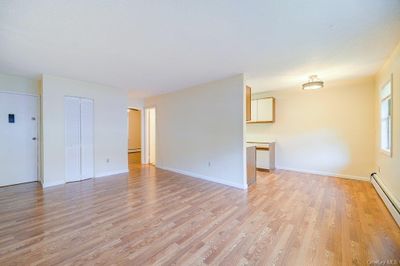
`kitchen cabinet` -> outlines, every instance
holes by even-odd
[[[249,121],[256,121],[257,119],[257,111],[258,103],[257,105],[258,100],[251,100],[251,120]]]
[[[263,149],[257,149],[256,147],[256,167],[260,169],[270,169],[270,161],[269,150]]]
[[[275,122],[275,98],[271,97],[268,97],[264,98],[251,100],[251,120],[246,123],[271,123]]]
[[[247,168],[247,184],[250,185],[256,183],[256,147],[254,146],[249,146],[246,148]]]
[[[246,87],[246,121],[250,121],[251,119],[252,110],[251,109],[251,87],[247,86]]]
[[[257,121],[263,121],[270,122],[274,122],[274,98],[263,98],[265,99],[261,99],[257,100]]]
[[[247,145],[254,145],[256,148],[256,168],[259,170],[271,170],[275,169],[275,142],[253,142],[249,141],[248,140]]]

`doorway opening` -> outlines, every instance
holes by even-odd
[[[145,129],[146,135],[145,133],[146,138],[145,145],[145,163],[156,165],[156,110],[153,106],[152,108],[146,108],[145,111],[145,122],[146,127]]]
[[[141,140],[141,113],[142,113],[139,109],[129,108],[128,111],[128,162],[129,166],[133,165],[134,164],[141,164]]]

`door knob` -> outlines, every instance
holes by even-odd
[[[32,140],[36,140],[38,138],[34,137],[33,136]]]

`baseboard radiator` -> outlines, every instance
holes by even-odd
[[[381,183],[379,178],[376,173],[372,173],[371,176],[371,182],[377,192],[385,204],[391,214],[398,225],[400,228],[400,207],[397,203],[396,205],[396,200],[390,196],[390,194],[386,191],[384,187]]]

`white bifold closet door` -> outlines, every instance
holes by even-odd
[[[66,182],[78,181],[81,180],[94,177],[94,135],[93,128],[94,124],[93,117],[93,100],[74,97],[65,96],[65,172]]]
[[[94,177],[94,123],[93,118],[94,120],[93,105],[93,100],[87,99],[81,99],[81,179],[85,179]]]
[[[81,127],[80,118],[80,98],[72,97],[65,97],[64,101],[65,107],[65,146],[65,174],[66,182],[76,181],[81,179],[81,150],[80,131]]]

